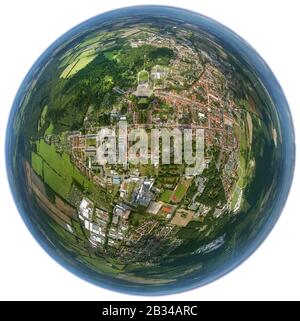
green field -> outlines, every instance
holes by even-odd
[[[96,146],[96,139],[94,138],[87,138],[86,141],[86,145],[89,146]]]
[[[45,135],[51,135],[53,133],[53,129],[54,127],[52,122],[51,122],[47,129],[45,131]]]
[[[38,175],[42,177],[43,175],[43,159],[38,155],[36,153],[32,152],[32,166],[34,170]]]
[[[145,220],[149,217],[149,214],[138,212],[131,212],[129,219],[130,225],[134,226],[138,226]]]
[[[243,191],[242,189],[237,186],[235,187],[237,188],[235,188],[231,203],[231,210],[234,210],[235,208],[242,199],[241,199]]]
[[[100,257],[96,257],[95,255],[91,254],[82,246],[78,243],[75,236],[54,222],[49,220],[49,226],[54,233],[60,237],[54,237],[54,241],[59,240],[61,245],[66,248],[73,253],[74,257],[77,257],[80,261],[85,263],[90,268],[98,272],[106,273],[111,275],[115,275],[120,272],[118,269],[111,266],[111,263],[108,263],[104,258]],[[72,227],[76,229],[75,226]]]
[[[232,199],[231,204],[231,209],[234,209],[239,201],[240,198],[244,188],[245,188],[247,183],[249,179],[250,170],[249,165],[249,156],[250,150],[249,137],[248,130],[246,130],[245,126],[242,126],[238,128],[234,128],[239,138],[240,148],[238,166],[238,178]]]
[[[64,199],[68,199],[73,181],[75,181],[86,191],[97,199],[106,202],[104,198],[106,195],[81,173],[71,162],[69,155],[64,153],[60,154],[56,151],[54,145],[50,145],[41,139],[36,143],[37,147],[37,154],[32,152],[32,165],[34,170],[43,177],[45,182],[59,195]],[[42,165],[44,170],[42,175],[41,174]]]
[[[171,190],[165,190],[162,194],[160,198],[161,200],[162,201],[166,203],[169,203],[172,195],[173,193],[173,191]]]
[[[85,257],[81,258],[81,261],[84,261],[87,265],[90,268],[96,271],[97,272],[108,274],[113,276],[119,274],[120,271],[115,268],[114,268],[108,264],[108,263],[104,258],[96,257],[95,256],[91,258],[89,257]]]
[[[84,240],[86,237],[83,231],[81,224],[74,220],[73,221],[73,226],[75,234],[80,238]]]
[[[242,154],[239,155],[238,172],[238,178],[239,178],[237,183],[238,187],[243,188],[245,187],[246,183],[246,162]]]
[[[42,111],[40,119],[40,126],[43,127],[45,122],[45,120],[48,110],[48,105],[45,105]]]
[[[149,73],[145,70],[143,70],[138,73],[138,77],[139,83],[143,83],[148,82],[149,78]]]
[[[62,73],[61,72],[60,78],[68,78],[72,76],[78,72],[80,70],[87,66],[97,55],[93,54],[89,55],[84,55],[86,54],[82,53],[77,60],[74,61],[67,66]]]
[[[37,152],[43,159],[53,170],[56,174],[56,175],[60,176],[66,180],[65,184],[71,184],[73,178],[80,185],[86,188],[90,187],[91,183],[71,162],[69,155],[65,153],[59,154],[55,149],[54,145],[47,144],[44,140],[40,140],[37,144]]]
[[[50,145],[46,143],[43,139],[42,139],[37,142],[36,147],[37,145],[37,153],[38,153],[40,157],[42,157],[44,161],[48,163],[55,172],[59,175],[63,177],[67,177],[72,175],[70,175],[73,170],[73,165],[71,164],[69,156],[66,154],[62,154],[57,153],[54,145]]]
[[[239,132],[240,150],[239,156],[238,171],[238,177],[239,177],[237,185],[241,188],[244,188],[246,175],[247,164],[245,157],[245,153],[247,153],[248,147],[248,142],[246,130],[243,129],[245,128],[241,128]]]
[[[67,199],[71,188],[71,184],[72,182],[69,177],[63,177],[57,174],[48,164],[44,162],[44,173],[43,177],[46,184],[50,186],[56,193],[62,197],[62,198]]]
[[[104,55],[106,59],[110,60],[114,60],[118,61],[118,57],[120,53],[121,52],[117,50],[114,50],[110,51],[104,52]]]

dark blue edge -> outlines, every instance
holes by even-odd
[[[188,10],[169,6],[149,5],[144,5],[118,9],[98,15],[83,22],[71,29],[56,40],[53,44],[48,47],[32,66],[22,82],[15,97],[9,117],[6,131],[5,146],[7,176],[12,194],[17,208],[24,222],[31,233],[41,247],[57,262],[67,270],[84,280],[107,289],[133,295],[170,295],[197,288],[205,285],[225,275],[243,263],[247,258],[251,256],[267,237],[276,223],[283,209],[291,187],[294,172],[295,162],[295,134],[290,110],[286,98],[280,85],[269,67],[256,51],[247,42],[225,26],[216,21],[201,14]],[[14,191],[15,185],[11,170],[13,165],[13,155],[9,152],[10,144],[10,130],[12,130],[14,119],[17,113],[21,99],[26,91],[26,85],[35,73],[36,68],[67,40],[81,31],[88,30],[89,26],[95,24],[95,22],[103,23],[111,18],[120,18],[126,15],[138,15],[155,14],[159,16],[165,16],[169,18],[176,18],[200,25],[205,22],[210,33],[215,34],[222,34],[222,39],[240,50],[240,54],[244,52],[244,57],[257,73],[278,111],[279,122],[282,135],[282,153],[283,157],[282,162],[282,184],[273,212],[268,221],[259,232],[255,239],[241,256],[217,274],[192,285],[187,285],[179,287],[176,285],[163,285],[156,288],[152,288],[144,287],[145,291],[141,288],[137,289],[130,288],[126,289],[104,282],[97,282],[92,278],[82,274],[78,269],[67,263],[61,258],[57,254],[41,236],[41,234],[30,220],[26,214]],[[266,81],[265,73],[268,74],[269,79]],[[290,154],[287,158],[287,152]]]

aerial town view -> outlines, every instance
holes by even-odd
[[[165,18],[135,20],[120,19],[83,33],[57,50],[48,63],[37,69],[35,78],[29,85],[22,106],[20,119],[16,123],[16,130],[21,130],[22,122],[30,122],[19,141],[22,151],[22,167],[25,173],[26,195],[33,199],[31,219],[36,222],[44,237],[59,255],[98,278],[132,287],[142,285],[153,287],[172,284],[186,277],[205,276],[214,266],[238,254],[237,242],[243,244],[246,230],[250,238],[252,234],[250,225],[259,222],[261,218],[253,212],[265,201],[253,202],[247,197],[249,186],[256,176],[257,155],[265,156],[266,148],[276,148],[280,138],[276,122],[265,123],[265,115],[258,107],[261,97],[253,89],[251,77],[245,79],[243,68],[224,48],[205,33],[190,24]],[[199,149],[201,153],[198,166],[187,160],[195,159]],[[188,147],[180,145],[184,141]]]

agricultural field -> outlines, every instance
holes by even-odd
[[[199,26],[187,25],[173,18],[164,25],[164,14],[150,20],[143,14],[130,23],[130,19],[118,17],[115,25],[109,20],[89,31],[85,30],[62,44],[46,61],[37,66],[25,89],[16,119],[12,125],[10,141],[17,148],[10,150],[18,195],[24,196],[23,205],[27,202],[30,218],[40,230],[42,236],[63,260],[100,281],[116,287],[128,285],[132,291],[150,285],[149,289],[155,291],[160,283],[175,282],[178,276],[180,284],[187,275],[193,284],[198,278],[205,281],[205,274],[214,273],[224,258],[233,259],[251,242],[262,221],[264,211],[266,222],[271,213],[276,182],[272,177],[279,177],[279,152],[281,130],[276,124],[276,115],[271,115],[268,101],[262,101],[262,92],[255,93],[261,82],[256,81],[253,89],[250,82],[254,79],[243,64],[238,63],[219,43],[214,46],[214,39],[199,31]],[[197,131],[200,127],[204,132],[203,152],[204,156],[203,170],[192,174],[186,171],[194,166],[186,159],[190,152],[196,162],[198,142]],[[181,150],[184,162],[177,161],[176,142],[183,144]],[[142,134],[138,129],[143,129],[148,139],[146,148],[141,147]],[[255,107],[264,106],[259,116],[248,101],[251,95]],[[120,122],[127,121],[127,134],[120,129]],[[171,130],[179,130],[182,135],[179,141]],[[123,151],[128,157],[127,162],[120,162]],[[110,152],[116,156],[117,162],[111,162]],[[158,141],[153,135],[155,129],[159,135]],[[192,138],[184,136],[191,129]],[[108,159],[102,163],[101,154]],[[272,206],[268,213],[267,202]],[[24,176],[18,175],[23,168]]]
[[[39,124],[41,128],[42,127],[43,127],[45,123],[46,116],[48,111],[48,105],[45,105],[42,111]]]
[[[43,159],[37,154],[33,152],[32,153],[32,166],[34,170],[39,176],[43,176]]]
[[[90,62],[94,60],[94,58],[98,55],[89,53],[87,54],[83,52],[78,58],[67,66],[61,74],[60,77],[63,78],[69,78],[75,74],[80,70],[87,66]]]
[[[108,206],[110,200],[110,196],[99,188],[79,171],[71,162],[69,155],[65,153],[61,154],[56,151],[54,145],[49,145],[42,139],[36,143],[37,151],[32,153],[32,166],[36,173],[43,177],[44,182],[48,185],[61,197],[67,201],[69,198],[72,185],[75,182],[93,199],[104,206]]]
[[[43,174],[44,182],[49,186],[59,195],[64,199],[68,199],[69,194],[71,187],[72,182],[71,177],[65,176],[61,176],[54,171],[45,161],[44,163],[44,172]]]
[[[252,169],[250,157],[252,138],[252,128],[253,126],[251,117],[249,113],[247,113],[247,124],[245,121],[245,125],[241,125],[241,127],[235,129],[240,142],[240,148],[238,166],[238,179],[233,195],[231,203],[231,210],[237,210],[242,203],[243,190],[246,186],[250,179],[252,173]],[[248,125],[246,129],[246,124]]]

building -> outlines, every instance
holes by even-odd
[[[88,199],[87,198],[83,198],[80,204],[79,209],[79,218],[82,220],[86,219],[88,220],[92,220],[92,218],[94,206],[93,202],[92,202]]]
[[[150,203],[154,198],[155,196],[153,192],[151,191],[154,181],[154,179],[145,179],[141,181],[141,182],[138,189],[134,191],[133,195],[133,199],[132,201],[134,205],[140,205],[146,207],[148,207]]]
[[[153,93],[153,91],[148,83],[143,83],[145,84],[140,84],[137,86],[137,90],[134,93],[134,95],[140,98],[146,98],[150,97]]]
[[[113,212],[114,214],[114,216],[118,216],[122,218],[123,219],[127,220],[129,216],[130,212],[130,208],[126,205],[122,203],[121,204],[117,204],[114,208]]]
[[[154,80],[160,80],[164,78],[168,75],[168,69],[169,68],[165,67],[159,65],[157,65],[153,67],[151,71],[151,78]]]
[[[162,205],[162,203],[160,202],[151,201],[147,209],[147,212],[151,214],[157,214],[159,211]]]

